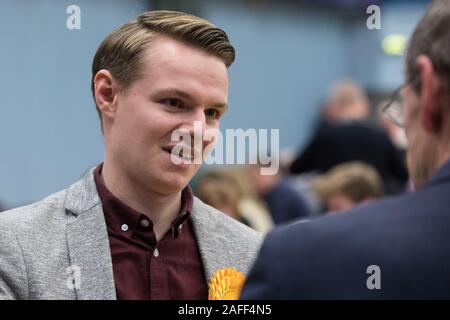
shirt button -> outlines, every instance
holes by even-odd
[[[123,224],[121,227],[122,232],[123,231],[127,231],[128,229],[128,225],[127,224]]]
[[[145,219],[142,219],[140,222],[141,226],[146,227],[148,227],[150,224],[149,220]]]
[[[159,252],[158,248],[155,248],[154,252],[153,253],[154,257],[158,257],[159,256]]]

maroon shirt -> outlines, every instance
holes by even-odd
[[[151,221],[143,214],[129,207],[118,199],[106,188],[101,177],[102,163],[94,171],[94,178],[103,207],[107,228],[112,258],[113,270],[117,299],[134,299],[138,300],[155,299],[208,299],[208,289],[201,260],[190,217],[193,201],[193,194],[188,185],[182,192],[182,203],[180,213],[172,223],[170,230],[157,242]]]

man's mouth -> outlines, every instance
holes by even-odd
[[[189,152],[191,149],[187,147],[185,148],[180,148],[182,149],[178,152],[175,152],[173,151],[174,147],[167,147],[163,148],[163,150],[172,156],[173,156],[177,157],[185,161],[191,161],[193,158],[192,152]],[[184,152],[185,150],[187,151],[185,156]]]
[[[172,147],[168,147],[166,148],[162,148],[163,150],[164,151],[170,154],[171,154],[173,148]]]

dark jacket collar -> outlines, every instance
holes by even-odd
[[[432,177],[424,186],[424,188],[434,186],[441,183],[450,181],[450,159],[449,159],[436,171]]]

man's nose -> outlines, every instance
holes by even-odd
[[[193,138],[195,134],[199,134],[203,135],[207,128],[205,112],[203,108],[198,108],[194,110],[186,117],[185,122],[183,126],[189,133]]]

